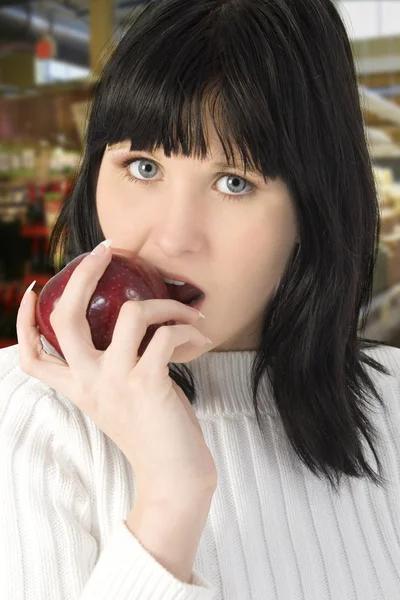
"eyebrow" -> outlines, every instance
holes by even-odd
[[[126,147],[126,142],[120,142],[115,144],[107,146],[107,151],[121,150],[125,150],[128,152],[141,152],[138,150],[132,150]],[[234,165],[223,162],[215,162],[211,164],[216,168],[225,169],[235,169],[240,171],[244,173],[245,171],[243,166],[234,167]],[[257,177],[263,178],[263,176],[260,172],[251,169],[247,169],[247,173]],[[146,153],[152,155],[156,159],[158,158],[151,152]]]
[[[212,163],[215,167],[225,169],[236,169],[245,172],[245,171],[244,167],[240,165],[236,167],[234,165],[226,163],[227,162],[215,162],[217,163]],[[247,173],[258,177],[262,177],[262,174],[258,171],[253,170],[249,168],[248,170],[247,168]]]

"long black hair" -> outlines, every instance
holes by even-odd
[[[211,116],[228,162],[235,166],[234,153],[237,148],[245,170],[250,166],[269,179],[282,178],[291,194],[297,215],[301,244],[294,249],[276,293],[266,306],[261,340],[252,369],[252,391],[258,426],[262,428],[257,390],[262,376],[269,377],[286,434],[297,455],[315,475],[325,475],[335,490],[343,474],[355,477],[367,476],[378,486],[385,480],[371,469],[362,452],[362,435],[368,441],[380,469],[380,462],[373,444],[376,432],[365,411],[370,396],[384,405],[365,364],[389,376],[384,366],[361,351],[380,343],[358,337],[366,324],[371,296],[380,229],[379,205],[365,133],[351,48],[342,20],[332,0],[154,0],[136,15],[109,61],[94,91],[83,159],[73,191],[63,206],[49,242],[52,261],[57,252],[72,258],[91,249],[104,239],[97,215],[95,193],[100,164],[106,145],[131,140],[131,149],[151,151],[161,146],[168,157],[173,153],[205,159],[209,152],[205,135],[205,108]],[[196,397],[196,384],[188,366],[170,364],[170,375],[194,405]]]

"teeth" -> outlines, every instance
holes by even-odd
[[[164,281],[165,282],[169,284],[174,284],[180,286],[185,285],[185,282],[182,282],[170,279],[166,277],[163,277]]]

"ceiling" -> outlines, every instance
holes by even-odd
[[[88,0],[0,0],[0,55],[9,52],[14,52],[16,48],[32,48],[37,40],[46,33],[51,33],[57,42],[58,58],[62,61],[85,67],[89,67],[89,54],[88,50],[89,36],[89,15]],[[115,4],[114,24],[117,35],[123,25],[124,21],[129,14],[139,6],[147,4],[150,0],[117,0]]]
[[[340,12],[345,21],[349,36],[353,39],[367,39],[373,37],[382,37],[400,33],[400,4],[399,0],[337,0],[337,4]]]
[[[0,0],[0,56],[24,48],[33,48],[36,41],[46,33],[51,33],[56,40],[58,60],[89,68],[89,0]],[[391,57],[396,64],[385,72],[385,56],[379,72],[359,72],[360,89],[367,126],[381,129],[400,147],[400,54]],[[143,5],[147,4],[150,0],[115,0],[114,25],[116,36],[119,36],[124,27],[124,22],[131,12]],[[338,5],[345,5],[348,11],[347,24],[350,37],[357,32],[356,5],[362,8],[365,3],[361,0],[351,0],[351,3],[339,0]],[[380,9],[377,5],[376,19],[381,15],[379,27],[383,32],[383,5],[387,4],[386,0],[382,0]],[[375,0],[367,0],[372,4],[380,4]],[[378,91],[380,99],[375,96]]]

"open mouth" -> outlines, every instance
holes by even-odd
[[[185,275],[172,274],[164,272],[158,269],[159,274],[163,279],[169,293],[170,298],[187,305],[198,309],[198,307],[203,301],[205,297],[205,293],[192,281],[188,282]]]
[[[192,306],[200,302],[206,295],[198,288],[189,284],[180,285],[180,286],[174,284],[166,283],[167,288],[169,292],[171,299],[181,302],[187,305]]]
[[[202,293],[189,302],[186,302],[184,303],[194,308],[198,309],[198,308],[203,301],[205,297],[205,295],[206,294]]]

